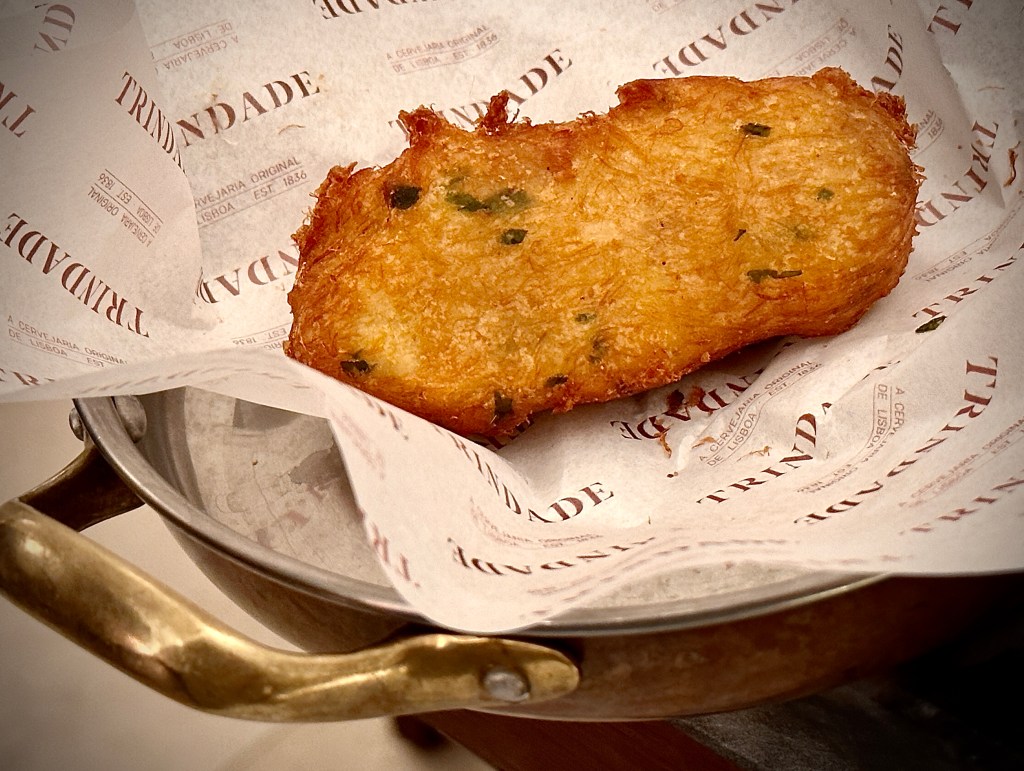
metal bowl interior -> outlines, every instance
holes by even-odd
[[[235,562],[278,583],[337,604],[415,622],[429,623],[391,587],[364,535],[359,510],[328,424],[321,419],[253,404],[200,389],[183,388],[140,397],[147,414],[146,435],[136,444],[128,437],[110,398],[79,399],[78,410],[101,451],[129,485],[176,529]],[[802,570],[787,566],[741,563],[681,571],[636,583],[519,633],[523,636],[556,637],[633,634],[701,627],[773,613],[856,590],[881,580],[883,576]]]

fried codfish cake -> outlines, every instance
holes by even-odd
[[[789,77],[750,82],[721,77],[634,81],[618,89],[619,104],[603,115],[588,114],[566,124],[509,123],[506,94],[492,98],[487,115],[471,133],[424,108],[400,115],[411,144],[392,164],[374,169],[334,168],[316,192],[317,203],[295,236],[301,258],[290,300],[294,320],[285,351],[298,360],[461,434],[502,435],[536,412],[607,400],[659,386],[750,343],[781,335],[830,335],[847,329],[897,284],[910,252],[919,175],[907,152],[916,136],[898,96],[870,94],[839,69],[826,69],[808,78]]]

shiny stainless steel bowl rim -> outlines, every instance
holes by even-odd
[[[138,495],[176,529],[265,578],[313,596],[349,607],[396,616],[417,623],[436,625],[411,608],[396,591],[311,565],[264,547],[205,514],[159,475],[127,434],[110,397],[93,397],[74,400],[80,417],[106,461]],[[805,586],[797,582],[792,589],[771,598],[701,611],[673,610],[672,603],[574,610],[516,633],[525,637],[561,637],[662,632],[726,623],[785,610],[854,591],[886,579],[886,574],[816,574]]]

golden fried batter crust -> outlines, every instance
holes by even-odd
[[[786,77],[750,82],[716,76],[634,81],[618,89],[620,103],[604,115],[587,114],[570,123],[534,125],[507,120],[507,94],[493,98],[486,118],[469,133],[423,107],[399,117],[410,134],[410,147],[384,168],[334,167],[316,192],[317,203],[295,236],[301,261],[290,298],[294,319],[285,349],[289,356],[459,433],[497,436],[508,432],[533,413],[612,399],[668,383],[747,344],[781,335],[831,335],[847,329],[897,284],[911,248],[919,173],[908,155],[916,130],[907,124],[902,99],[863,90],[841,70],[826,69],[809,78]]]

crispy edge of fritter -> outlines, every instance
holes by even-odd
[[[380,169],[366,168],[355,171],[355,164],[333,168],[314,194],[318,202],[294,236],[301,257],[294,288],[288,296],[296,318],[284,349],[289,356],[462,434],[500,436],[512,432],[517,425],[540,411],[565,412],[577,404],[606,401],[666,384],[755,341],[744,339],[712,348],[711,354],[680,364],[656,363],[634,373],[632,378],[607,384],[600,390],[584,393],[572,386],[547,393],[539,403],[516,399],[515,407],[504,412],[495,404],[465,404],[454,406],[409,397],[417,384],[395,389],[367,387],[358,375],[348,376],[337,367],[340,353],[321,346],[315,328],[299,323],[306,281],[315,264],[336,250],[319,248],[321,243],[358,242],[361,235],[374,226],[384,205],[380,185],[395,162]],[[425,106],[399,116],[409,136],[409,147],[398,160],[413,165],[425,158],[452,133],[481,135],[510,143],[529,138],[530,144],[564,153],[565,142],[544,143],[545,132],[562,132],[641,110],[672,98],[671,89],[702,89],[710,93],[727,85],[749,89],[785,91],[797,82],[831,90],[836,99],[871,112],[891,131],[894,141],[907,153],[916,139],[916,128],[907,122],[905,104],[900,97],[886,93],[874,94],[856,84],[843,70],[828,67],[809,78],[787,77],[748,82],[732,78],[696,76],[683,79],[633,81],[617,89],[619,103],[603,115],[586,114],[571,122],[534,125],[528,120],[509,120],[507,92],[495,96],[473,132],[464,132]],[[903,227],[894,229],[884,251],[892,254],[883,272],[868,285],[850,287],[844,311],[796,333],[806,336],[836,334],[853,326],[876,300],[892,291],[904,270],[916,230],[913,206],[921,179],[920,170],[909,161],[914,184],[902,193],[908,207]],[[557,175],[559,167],[571,170],[573,157],[552,157],[549,163]]]

